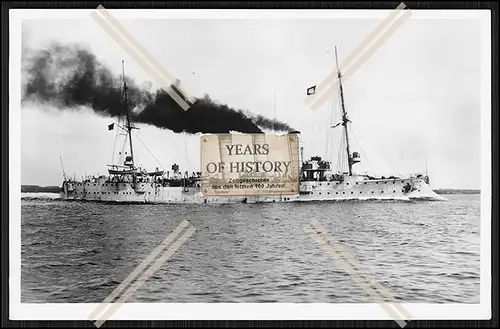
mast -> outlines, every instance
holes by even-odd
[[[134,161],[133,150],[132,138],[131,131],[135,128],[131,125],[130,114],[128,103],[128,97],[127,92],[128,88],[126,83],[124,71],[124,62],[122,59],[122,65],[123,79],[124,87],[123,85],[124,91],[124,105],[126,109],[126,117],[127,123],[126,121],[126,126],[128,133],[130,148],[131,155],[132,161],[132,166]]]
[[[60,156],[60,160],[63,174],[64,181],[66,181],[66,175],[64,169],[63,163],[62,156]]]
[[[347,123],[351,121],[347,118],[347,114],[345,108],[343,93],[342,81],[342,77],[341,73],[339,69],[337,52],[337,48],[335,45],[335,56],[338,76],[340,91],[341,102],[342,112],[342,126],[344,127],[346,142],[346,150],[348,159],[349,175],[352,176],[352,164],[350,151],[349,140],[348,130]]]

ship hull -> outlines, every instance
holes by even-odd
[[[235,203],[254,203],[287,202],[325,201],[348,200],[370,200],[374,199],[387,200],[402,200],[406,201],[415,200],[445,201],[446,199],[435,193],[427,183],[422,178],[410,178],[406,179],[354,180],[346,180],[342,182],[330,181],[310,181],[300,182],[300,194],[290,195],[258,196],[203,196],[199,187],[178,187],[162,186],[156,183],[144,183],[140,184],[126,183],[112,183],[101,180],[94,182],[64,182],[61,198],[67,200],[80,200],[129,203],[203,204],[212,203],[220,204]]]

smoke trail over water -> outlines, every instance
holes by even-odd
[[[62,110],[73,109],[83,106],[91,107],[98,115],[114,117],[125,115],[126,111],[123,105],[121,93],[122,82],[120,76],[114,74],[91,53],[87,50],[75,45],[67,45],[53,44],[48,48],[23,54],[23,102],[39,102],[52,105]],[[163,89],[152,92],[146,87],[137,85],[133,80],[127,77],[129,103],[140,110],[131,112],[133,121],[152,125],[179,133],[226,133],[230,131],[238,131],[244,133],[257,133],[262,132],[259,127],[281,131],[291,131],[294,130],[285,123],[250,114],[242,111],[233,109],[226,105],[216,103],[207,96],[196,99],[193,105],[185,112]]]

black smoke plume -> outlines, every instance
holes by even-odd
[[[89,51],[76,45],[68,45],[52,44],[50,47],[35,51],[30,50],[23,54],[23,102],[35,101],[52,105],[60,109],[74,109],[84,106],[92,108],[97,114],[112,117],[117,117],[125,115],[127,111],[123,105],[122,96],[122,76],[114,74]],[[210,99],[208,95],[202,98],[197,98],[189,109],[185,112],[164,90],[150,91],[147,87],[138,85],[131,79],[127,77],[129,105],[136,110],[131,113],[133,121],[153,125],[160,128],[172,130],[177,133],[226,133],[230,131],[236,131],[244,133],[258,133],[262,132],[259,127],[281,131],[293,131],[287,124],[238,110],[233,109],[226,105],[217,103]]]

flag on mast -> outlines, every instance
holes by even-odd
[[[313,86],[307,89],[307,95],[311,95],[315,94],[316,85]]]
[[[108,126],[108,130],[113,130],[114,128],[114,123],[113,123],[109,125]]]

